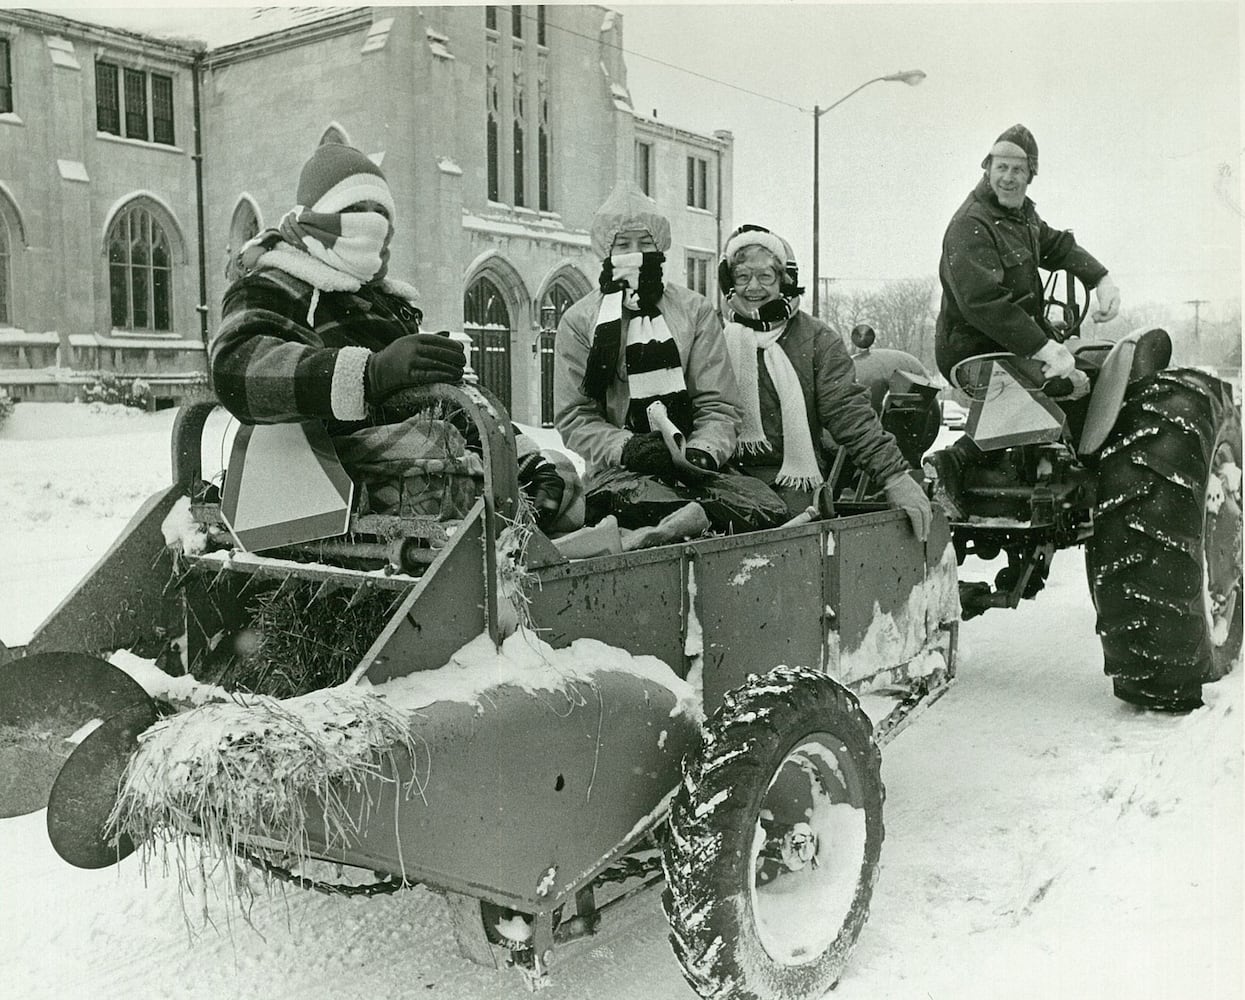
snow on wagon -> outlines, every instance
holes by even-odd
[[[176,861],[187,879],[202,861],[254,864],[274,878],[321,891],[368,895],[423,883],[447,896],[462,954],[483,964],[516,966],[536,985],[547,976],[556,943],[592,933],[610,906],[663,878],[673,946],[690,982],[705,995],[814,997],[837,980],[866,916],[883,833],[879,745],[952,680],[958,613],[954,553],[944,521],[919,543],[902,513],[862,503],[801,524],[582,559],[568,559],[522,515],[510,421],[494,398],[469,386],[427,389],[427,401],[473,422],[483,463],[476,498],[461,512],[386,517],[352,514],[348,532],[326,542],[244,553],[223,524],[218,494],[200,481],[202,429],[212,404],[184,407],[173,432],[174,482],[144,505],[110,551],[3,669],[6,732],[25,731],[0,746],[11,762],[19,744],[29,787],[2,803],[6,815],[48,805],[49,836],[65,860],[100,868],[131,852]],[[119,650],[157,662],[172,676],[157,699],[103,658]],[[103,719],[66,758],[63,739],[91,719]]]

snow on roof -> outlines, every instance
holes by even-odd
[[[196,41],[204,43],[210,49],[245,41],[292,28],[310,24],[355,9],[347,6],[290,6],[244,7],[183,6],[114,8],[86,4],[78,7],[48,8],[49,13],[105,27],[122,29],[172,41]]]

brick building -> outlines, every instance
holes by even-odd
[[[564,308],[595,285],[599,264],[588,247],[590,218],[620,177],[634,177],[669,214],[673,238],[666,274],[713,295],[715,258],[731,222],[731,133],[695,134],[635,115],[627,88],[620,14],[597,6],[539,6],[213,9],[162,15],[185,39],[152,22],[161,12],[115,12],[108,26],[27,10],[0,10],[0,387],[39,399],[102,371],[142,376],[176,397],[178,383],[203,370],[204,344],[217,323],[227,254],[291,207],[298,170],[316,144],[332,138],[358,146],[382,166],[395,193],[398,220],[390,272],[417,284],[429,328],[466,329],[476,345],[474,363],[520,421],[551,422],[552,331]]]

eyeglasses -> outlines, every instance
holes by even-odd
[[[745,288],[754,278],[763,288],[773,288],[778,282],[779,278],[774,272],[769,270],[761,272],[749,272],[737,271],[732,273],[732,280],[736,288]]]

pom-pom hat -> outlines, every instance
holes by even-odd
[[[395,210],[392,194],[381,169],[359,150],[343,144],[327,143],[318,147],[301,171],[297,189],[297,204],[304,209],[323,214],[338,213],[352,205],[373,200],[386,209],[392,221]]]

